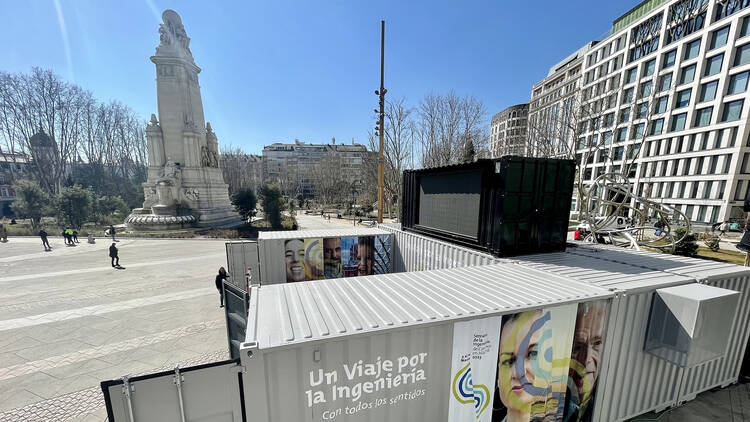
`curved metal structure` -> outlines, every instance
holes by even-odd
[[[589,233],[583,240],[594,243],[602,243],[607,237],[613,245],[624,246],[639,250],[642,246],[667,252],[674,253],[676,247],[691,231],[690,219],[681,211],[669,205],[663,204],[635,194],[628,179],[618,173],[606,173],[596,178],[589,187],[579,186],[582,191],[580,220],[589,224]],[[673,232],[677,222],[684,222],[687,231],[678,239]],[[626,216],[626,227],[618,227],[617,222]],[[655,216],[655,224],[647,225],[650,214]]]

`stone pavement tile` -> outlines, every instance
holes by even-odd
[[[107,420],[107,416],[106,409],[98,409],[96,411],[68,419],[64,419],[64,422],[102,422]]]
[[[8,352],[6,353],[0,353],[0,371],[5,367],[16,365],[27,361],[24,359],[12,352]]]
[[[17,333],[19,334],[12,339],[6,339],[6,341],[0,340],[0,352],[14,352],[19,350],[26,349],[32,347],[38,347],[43,346],[44,343],[29,336],[24,333]]]
[[[18,407],[20,407],[43,400],[43,398],[26,390],[20,390],[8,394],[4,394],[2,400],[0,400],[0,412],[1,412]]]
[[[116,365],[90,372],[87,375],[96,379],[100,382],[106,380],[120,379],[123,375],[128,375],[153,372],[154,366],[147,363],[131,360],[126,362]]]
[[[90,347],[90,346],[83,342],[73,339],[45,343],[42,345],[27,348],[15,351],[17,355],[29,361],[34,361],[65,354]]]
[[[50,384],[57,382],[55,378],[48,375],[42,372],[34,372],[36,373],[29,374],[25,376],[12,379],[0,380],[0,397],[4,397],[9,394],[21,391],[37,385]],[[0,399],[0,403],[4,402]]]
[[[65,394],[97,386],[99,382],[98,378],[88,375],[79,375],[67,378],[63,382],[59,382],[29,385],[26,389],[31,392],[46,399],[53,398]]]
[[[77,362],[65,365],[61,365],[53,368],[46,368],[42,370],[49,375],[61,380],[80,375],[84,375],[90,372],[112,366],[112,364],[99,359],[90,359],[82,362]]]

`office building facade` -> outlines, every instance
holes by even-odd
[[[491,121],[490,136],[490,151],[493,157],[500,157],[506,155],[527,155],[528,140],[527,136],[528,104],[519,104],[507,108],[493,116]]]

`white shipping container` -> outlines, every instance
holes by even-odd
[[[748,303],[750,299],[750,270],[734,265],[670,255],[597,245],[567,248],[567,252],[516,257],[517,262],[543,271],[561,275],[597,286],[614,288],[622,292],[615,297],[612,304],[613,316],[608,327],[607,338],[612,340],[605,349],[602,371],[604,381],[600,383],[597,395],[595,420],[608,421],[621,421],[652,411],[659,411],[694,398],[697,393],[733,383],[737,381],[750,327]],[[644,347],[652,300],[656,289],[698,282],[740,292],[740,302],[735,314],[726,353],[721,358],[685,369],[645,352]]]
[[[353,276],[359,274],[367,275],[388,273],[392,272],[393,237],[390,232],[375,228],[353,228],[345,229],[260,232],[258,240],[261,269],[261,285]]]
[[[500,413],[520,411],[512,397],[544,398],[546,416],[561,415],[565,398],[574,333],[583,314],[599,318],[598,324],[604,329],[612,291],[513,264],[498,264],[485,266],[258,286],[252,286],[248,330],[240,355],[245,371],[243,378],[245,404],[256,422],[289,421],[434,421],[497,420]],[[548,385],[546,392],[533,391],[534,387],[514,383],[508,371],[514,371],[517,356],[525,356],[519,362],[534,360],[534,385]]]

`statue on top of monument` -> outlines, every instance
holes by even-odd
[[[189,47],[190,39],[187,35],[179,15],[171,9],[168,9],[163,12],[162,17],[164,23],[160,24],[159,29],[160,39],[160,43],[159,47],[170,46],[178,46],[185,50],[190,58],[192,59],[192,54]]]

